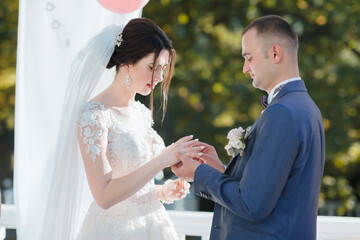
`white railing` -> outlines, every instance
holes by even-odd
[[[5,239],[6,235],[6,229],[16,229],[16,223],[15,210],[15,206],[13,205],[8,205],[4,204],[6,205],[1,205],[1,209],[0,226],[0,240],[1,240]]]
[[[185,240],[187,236],[200,236],[202,240],[206,240],[209,239],[211,227],[213,213],[211,212],[184,211],[175,211],[169,210],[168,213],[175,226],[176,230],[180,236],[180,240]]]
[[[7,228],[0,226],[0,238],[1,240],[5,239],[6,235],[6,229]]]
[[[360,218],[348,217],[319,216],[317,226],[317,240],[360,240]],[[185,240],[186,236],[200,236],[202,240],[207,240],[209,237],[213,213],[209,212],[183,211],[175,211],[169,210],[168,212],[171,219],[173,221],[181,240]],[[5,229],[16,229],[15,205],[2,205],[0,224],[0,240],[5,239]]]

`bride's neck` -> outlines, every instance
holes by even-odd
[[[114,80],[113,82],[104,92],[108,101],[109,105],[116,107],[123,107],[128,105],[130,101],[134,101],[136,93],[132,91],[131,87],[129,88],[126,86],[125,81],[120,81],[122,80],[117,78],[121,77],[117,75]]]

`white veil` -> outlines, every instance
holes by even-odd
[[[49,194],[43,224],[41,230],[41,239],[47,240],[52,239],[52,240],[75,239],[85,213],[89,205],[92,200],[92,196],[88,186],[77,140],[77,126],[79,113],[82,105],[106,88],[111,82],[115,74],[115,67],[108,71],[106,67],[114,50],[116,42],[116,36],[124,28],[121,26],[112,25],[107,27],[89,41],[86,45],[79,53],[72,64],[61,117],[58,139],[55,155],[55,159],[51,174]]]

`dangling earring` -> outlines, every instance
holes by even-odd
[[[125,83],[127,87],[128,89],[131,83],[131,79],[129,75],[129,74],[128,72],[125,78]]]

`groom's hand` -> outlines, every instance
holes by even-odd
[[[215,148],[207,143],[201,142],[200,141],[192,146],[195,148],[197,148],[201,147],[202,148],[201,153],[190,153],[190,157],[197,159],[202,162],[207,164],[221,172],[224,173],[225,169],[224,165],[223,164],[219,158]]]
[[[187,181],[189,182],[193,182],[195,172],[197,168],[201,163],[197,161],[192,159],[185,154],[181,152],[175,152],[175,154],[180,161],[182,161],[177,164],[172,166],[171,168],[175,175],[182,179]]]

